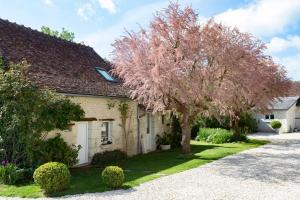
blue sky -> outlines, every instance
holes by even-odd
[[[112,49],[111,44],[114,40],[124,34],[124,30],[136,30],[141,26],[147,26],[155,11],[160,10],[168,5],[169,0],[25,0],[0,0],[1,5],[0,10],[0,18],[1,18],[36,29],[40,29],[43,24],[59,31],[63,27],[75,33],[77,42],[83,42],[92,47],[103,57],[109,58]],[[190,5],[199,13],[200,19],[204,21],[211,17],[225,24],[238,27],[243,31],[249,32],[265,42],[268,47],[267,53],[273,57],[275,61],[285,66],[288,72],[288,76],[294,80],[300,80],[300,0],[177,0],[181,5]]]

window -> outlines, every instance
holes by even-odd
[[[265,115],[265,119],[269,120],[273,120],[275,118],[274,115],[275,114],[268,114],[270,115]]]
[[[108,81],[112,82],[116,82],[116,80],[106,71],[100,68],[96,68],[96,71],[103,77]]]
[[[101,142],[103,145],[108,144],[112,144],[112,122],[106,121],[108,122],[102,122],[101,127]]]
[[[162,115],[161,118],[162,124],[165,124],[165,115]]]
[[[147,115],[147,132],[145,133],[150,134],[150,129],[151,121],[151,117],[150,119],[151,116],[148,112]]]

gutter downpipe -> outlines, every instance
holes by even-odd
[[[141,145],[141,141],[140,128],[140,118],[139,111],[139,107],[137,104],[137,116],[136,114],[137,122],[137,137],[138,141],[137,146],[137,153],[140,154],[142,153]]]

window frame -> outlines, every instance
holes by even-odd
[[[151,115],[152,114],[148,113],[146,115],[146,134],[150,134],[151,128]]]
[[[102,121],[100,125],[100,131],[101,145],[109,145],[113,143],[112,138],[112,121]],[[107,124],[106,130],[107,134],[108,135],[104,137],[103,134],[104,130],[103,132],[103,125],[106,124]]]
[[[102,68],[96,67],[95,69],[98,74],[106,80],[110,82],[117,82],[117,80],[109,74],[106,70]]]
[[[271,114],[266,115],[265,114],[264,119],[270,121],[275,119],[275,115],[273,113]]]

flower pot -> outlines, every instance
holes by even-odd
[[[171,149],[171,145],[160,145],[161,150],[170,150]]]
[[[279,129],[275,129],[276,133],[278,134],[282,134],[283,133],[280,128]]]

